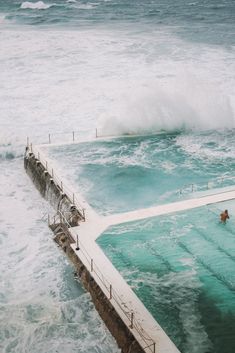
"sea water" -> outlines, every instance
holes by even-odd
[[[218,145],[225,150],[221,155],[221,165],[225,154],[234,153],[226,133],[233,135],[235,102],[234,81],[235,62],[234,41],[234,0],[212,1],[126,1],[122,0],[98,1],[55,0],[35,1],[0,0],[0,101],[0,155],[1,205],[0,220],[1,266],[0,307],[1,316],[0,343],[1,352],[12,352],[119,352],[117,347],[96,313],[88,296],[73,278],[73,269],[54,246],[44,218],[48,205],[41,198],[24,172],[22,158],[26,136],[31,136],[33,142],[44,141],[50,132],[69,133],[77,129],[83,134],[92,135],[97,127],[100,135],[141,134],[163,131],[177,132],[192,131],[185,137],[184,146],[196,155],[200,154],[200,143],[194,135],[209,129],[212,137],[216,130],[223,136],[223,130],[228,129]],[[207,348],[201,348],[201,353],[206,352]]]

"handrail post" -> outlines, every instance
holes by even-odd
[[[93,259],[91,259],[91,272],[93,272]]]
[[[48,227],[50,224],[50,214],[48,214]]]
[[[78,235],[76,235],[76,249],[77,251],[80,250],[79,246],[79,242]]]
[[[63,193],[63,182],[61,180],[61,189]]]
[[[82,211],[84,220],[85,222],[85,209],[83,207]]]
[[[131,320],[130,318],[131,322],[131,323],[129,327],[132,329],[133,329],[133,326],[134,314],[132,310],[131,315]]]
[[[75,140],[75,135],[74,131],[72,132],[73,138],[73,143]]]
[[[156,343],[154,341],[153,346],[153,353],[157,352],[156,351]]]
[[[112,286],[110,283],[109,294],[109,300],[113,299],[112,298]]]
[[[49,144],[51,144],[51,135],[49,134],[48,136],[49,140]]]

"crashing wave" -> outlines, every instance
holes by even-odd
[[[33,9],[44,10],[49,8],[54,5],[52,4],[46,4],[42,1],[39,1],[34,3],[32,2],[24,2],[22,3],[20,8],[23,9]]]
[[[224,94],[212,84],[200,82],[191,78],[191,80],[171,81],[163,87],[156,85],[147,87],[133,88],[131,94],[122,95],[117,101],[118,103],[112,115],[104,113],[99,117],[98,124],[99,134],[104,136],[111,135],[129,135],[144,134],[160,132],[172,132],[188,130],[214,130],[227,128],[231,129],[235,129],[235,114],[231,102],[230,97]]]

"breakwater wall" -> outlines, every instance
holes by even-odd
[[[82,283],[91,296],[93,302],[98,312],[111,333],[116,340],[118,345],[121,349],[122,353],[142,353],[151,352],[155,353],[155,344],[151,350],[145,350],[139,343],[132,333],[130,327],[124,323],[120,316],[113,306],[109,299],[104,293],[98,284],[97,284],[88,268],[83,263],[76,254],[71,245],[72,242],[67,227],[62,223],[57,222],[50,226],[55,235],[55,241],[59,244],[75,267],[76,273]],[[39,154],[34,153],[32,149],[26,148],[26,152],[24,158],[24,166],[27,173],[43,197],[47,199],[56,210],[61,209],[69,211],[74,203],[70,196],[66,194],[61,184],[54,179],[52,173],[49,173],[48,169],[44,162],[40,158]],[[85,217],[84,213],[78,210],[79,218],[79,222],[85,221]]]
[[[136,340],[131,331],[125,324],[122,320],[119,315],[114,308],[110,301],[96,282],[94,278],[90,272],[78,257],[70,245],[71,243],[68,236],[57,224],[56,229],[52,226],[55,236],[55,240],[58,244],[61,247],[75,267],[76,273],[79,279],[82,283],[85,288],[90,294],[93,302],[96,308],[102,319],[113,336],[116,340],[118,345],[123,353],[143,353],[145,352]]]
[[[31,152],[25,154],[24,161],[24,167],[27,173],[30,177],[36,187],[44,198],[49,201],[52,206],[57,210],[59,202],[63,203],[64,209],[69,209],[72,203],[69,199],[66,194],[64,194],[62,190],[55,182],[52,176],[47,170],[36,156]]]

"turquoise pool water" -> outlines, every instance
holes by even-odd
[[[213,205],[188,211],[115,226],[107,230],[97,241],[106,254],[148,309],[183,353],[235,353],[235,347],[235,200]],[[219,222],[219,213],[226,208],[230,211],[230,220],[224,225]]]
[[[234,176],[235,162],[235,151],[234,130],[229,131],[183,132],[167,133],[150,136],[117,138],[104,141],[99,140],[85,143],[47,148],[48,155],[56,161],[60,174],[66,177],[100,214],[119,213],[173,201],[183,197],[192,197],[191,190],[193,185],[193,190],[205,190],[210,180],[209,187],[217,187],[229,185],[234,185],[234,180],[226,180],[222,184],[218,177]],[[179,193],[180,188],[183,194]]]

